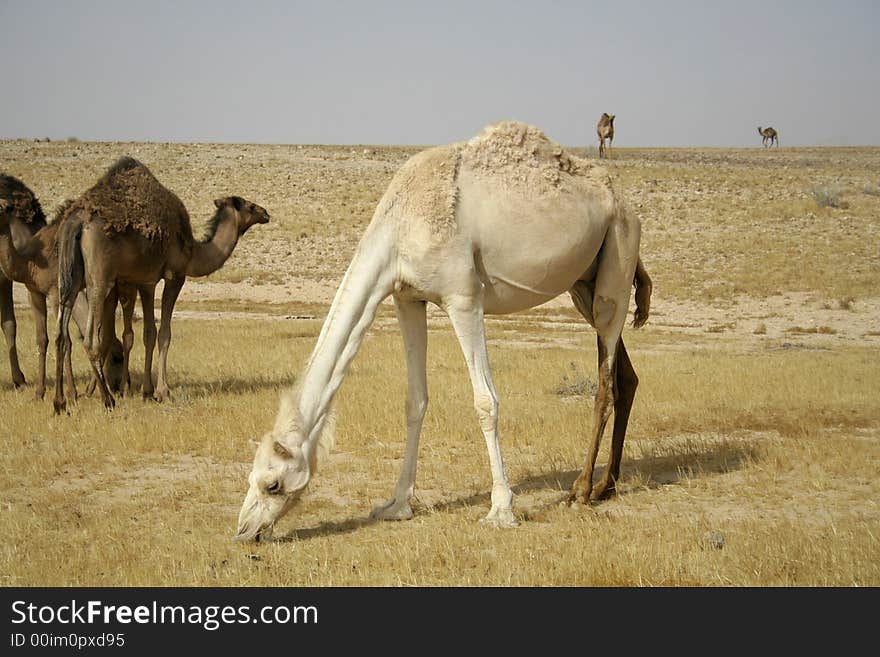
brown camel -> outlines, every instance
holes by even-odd
[[[205,276],[222,267],[233,251],[239,238],[253,225],[270,221],[265,209],[235,195],[215,200],[216,211],[209,223],[207,240],[197,242],[193,237],[189,216],[181,200],[157,180],[145,165],[130,157],[123,157],[109,169],[99,181],[70,206],[59,240],[59,293],[61,308],[56,346],[60,354],[69,347],[68,326],[74,298],[80,290],[85,289],[88,301],[88,317],[84,338],[105,407],[115,406],[101,366],[111,330],[104,328],[109,308],[115,308],[114,286],[118,286],[119,297],[123,302],[123,367],[126,368],[133,339],[131,324],[135,289],[140,296],[144,319],[145,371],[142,388],[143,396],[161,401],[171,397],[167,381],[167,355],[171,337],[171,321],[174,305],[187,276]],[[157,336],[154,313],[155,288],[160,280],[164,280],[160,328],[158,332],[159,352],[158,377],[155,389],[152,378],[152,358]],[[57,414],[67,408],[62,386],[63,373],[59,368],[54,405]]]
[[[47,225],[38,201],[27,187],[20,181],[9,176],[0,176],[0,188],[16,192],[0,195],[0,266],[6,279],[24,284],[28,290],[35,323],[38,351],[38,377],[35,392],[37,398],[42,399],[45,393],[46,359],[48,344],[47,317],[47,299],[53,310],[57,310],[58,300],[56,235],[60,225],[58,218],[63,216],[67,203],[60,209],[54,222]],[[13,228],[16,223],[21,224],[22,205],[30,207],[32,212],[42,218],[43,226],[25,241],[19,240],[17,245]],[[79,296],[74,307],[74,319],[81,332],[86,318],[85,297]],[[76,395],[69,352],[65,356],[64,366],[68,377],[68,394],[75,399]],[[114,382],[118,373],[115,368],[111,350],[108,359],[107,374]],[[28,203],[15,205],[15,195]],[[118,350],[121,354],[121,345]]]
[[[46,219],[40,204],[28,187],[12,176],[0,174],[0,203],[3,207],[0,211],[4,216],[15,248],[21,249],[39,229],[46,225]],[[25,384],[26,380],[19,363],[16,344],[17,325],[14,312],[13,297],[13,281],[0,270],[0,321],[6,342],[13,386],[17,388]]]
[[[597,125],[597,132],[599,139],[599,157],[601,158],[610,156],[611,150],[611,145],[614,135],[614,127],[613,123],[616,115],[610,115],[603,112]],[[605,139],[608,138],[608,150],[606,155]]]
[[[759,125],[758,130],[759,133],[762,137],[762,142],[765,147],[772,146],[775,141],[777,148],[779,148],[778,133],[773,127],[769,127],[762,129]]]

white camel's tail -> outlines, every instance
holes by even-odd
[[[633,323],[633,327],[639,328],[645,324],[649,316],[652,288],[652,281],[646,270],[640,257],[639,256],[633,282],[635,290],[635,297],[636,309],[634,313]]]

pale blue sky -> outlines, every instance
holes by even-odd
[[[0,102],[0,138],[47,136],[60,139],[362,144],[433,144],[466,139],[492,121],[510,118],[532,123],[566,146],[593,144],[598,116],[604,111],[617,114],[615,146],[760,146],[757,125],[777,127],[782,145],[880,145],[880,0],[845,0],[689,2],[681,1],[421,1],[206,1],[0,0],[0,61],[4,61]]]

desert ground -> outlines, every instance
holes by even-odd
[[[595,334],[563,296],[531,311],[487,320],[490,356],[500,401],[499,433],[520,527],[503,531],[478,524],[490,505],[491,476],[464,362],[445,315],[429,309],[429,406],[421,443],[414,520],[394,523],[371,522],[368,513],[392,493],[403,455],[406,370],[391,302],[384,303],[337,397],[336,443],[300,504],[278,524],[273,544],[238,544],[232,540],[253,454],[250,441],[271,428],[281,392],[293,385],[313,346],[335,290],[378,201],[398,166],[422,147],[141,143],[90,143],[0,140],[0,171],[19,177],[34,191],[50,217],[64,199],[83,193],[120,155],[132,155],[184,201],[198,237],[218,197],[237,194],[266,207],[272,220],[247,232],[224,267],[206,279],[188,279],[176,307],[168,366],[173,400],[159,405],[132,394],[107,412],[97,398],[81,397],[68,416],[53,417],[51,399],[35,400],[32,385],[13,390],[6,359],[0,360],[0,586],[234,586],[880,586],[880,148],[625,149],[602,162],[643,226],[641,254],[655,284],[650,320],[643,329],[623,331],[640,382],[630,422],[617,498],[587,507],[563,504],[586,454],[596,362]],[[17,285],[18,345],[28,383],[35,379],[36,352],[26,290]],[[138,322],[132,368],[136,391],[144,369]],[[89,369],[83,351],[74,346],[74,368],[81,393]],[[596,147],[569,146],[573,153],[595,160]],[[607,458],[610,430],[600,451],[598,477]]]

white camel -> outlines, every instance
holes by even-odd
[[[483,521],[504,527],[517,524],[498,440],[498,403],[489,368],[483,314],[505,314],[534,307],[568,291],[580,312],[598,333],[599,373],[591,445],[583,471],[573,485],[570,500],[585,503],[612,493],[617,478],[627,421],[637,382],[621,338],[633,284],[636,288],[635,326],[640,326],[647,318],[652,284],[639,259],[640,221],[625,212],[604,169],[569,154],[535,128],[514,121],[491,125],[469,142],[431,148],[414,156],[398,171],[381,200],[340,285],[309,360],[295,390],[284,395],[275,425],[258,444],[238,525],[238,540],[270,540],[275,524],[298,500],[314,472],[331,403],[380,303],[392,294],[403,336],[408,372],[406,409],[407,437],[403,465],[392,499],[372,512],[375,519],[412,518],[410,500],[414,491],[419,437],[428,402],[426,375],[426,302],[437,304],[449,316],[469,369],[477,415],[488,450],[492,476],[491,509]],[[613,409],[615,414],[611,459],[601,483],[593,491],[592,476],[601,436]]]

